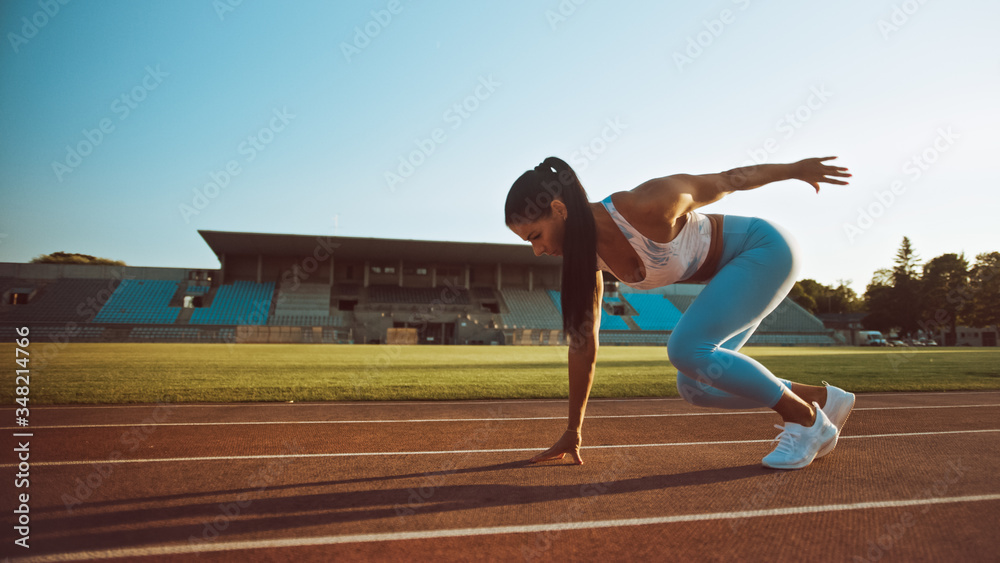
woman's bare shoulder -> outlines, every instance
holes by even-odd
[[[665,220],[671,223],[685,214],[689,204],[690,196],[685,189],[686,185],[680,175],[650,179],[627,192],[619,192],[626,195],[616,195],[616,201],[620,199],[635,214],[657,222]]]

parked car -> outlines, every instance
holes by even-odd
[[[888,343],[880,331],[861,331],[858,333],[859,345],[864,346],[888,346]]]
[[[889,346],[898,347],[904,347],[908,346],[906,343],[901,340],[890,340],[888,343]]]

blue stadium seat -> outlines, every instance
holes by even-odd
[[[266,325],[274,292],[274,282],[260,283],[245,281],[237,281],[230,285],[222,285],[217,291],[210,307],[195,309],[189,324],[234,325]]]
[[[168,324],[174,323],[180,313],[180,307],[168,307],[169,302],[178,289],[178,283],[174,281],[154,280],[126,280],[122,282],[92,322],[99,323]]]

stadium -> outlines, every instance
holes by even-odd
[[[30,324],[37,339],[58,342],[169,342],[434,344],[565,345],[560,307],[561,259],[548,256],[535,257],[527,245],[228,232],[201,230],[200,234],[219,260],[220,269],[199,269],[57,264],[0,263],[0,324],[4,338],[13,339],[15,327]],[[648,292],[626,288],[607,273],[599,338],[604,345],[665,346],[675,325],[703,287],[697,284],[677,284]],[[763,321],[748,345],[830,346],[844,343],[806,310],[787,298]]]
[[[607,2],[564,0],[455,4],[385,0],[322,2],[5,0],[0,10],[9,49],[0,60],[0,181],[0,347],[9,378],[0,389],[1,511],[6,532],[0,563],[72,561],[215,562],[996,561],[1000,548],[1000,259],[996,223],[1000,191],[987,189],[997,155],[1000,2]]]

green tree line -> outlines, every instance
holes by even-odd
[[[922,264],[908,237],[904,237],[895,258],[893,268],[877,269],[861,297],[847,285],[851,282],[840,280],[837,287],[827,286],[810,279],[798,281],[788,296],[815,315],[831,313],[866,313],[862,320],[863,328],[885,332],[896,330],[903,335],[915,335],[920,331],[934,334],[943,331],[954,335],[956,325],[981,328],[1000,324],[1000,252],[979,253],[972,264],[963,254],[948,253],[938,256]]]

